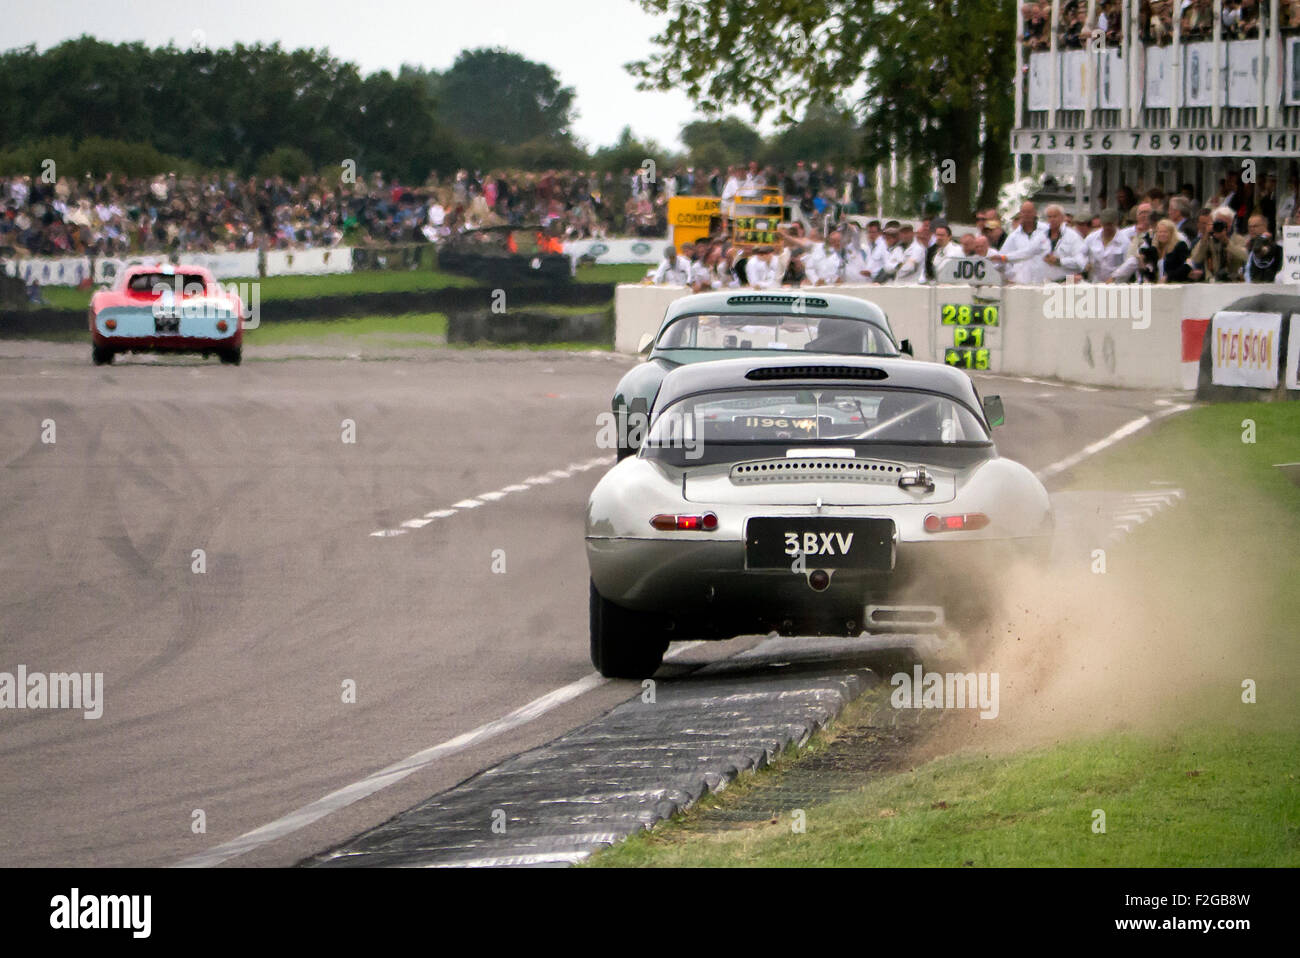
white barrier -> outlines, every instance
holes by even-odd
[[[88,279],[93,279],[91,261],[85,256],[62,257],[28,257],[4,260],[4,271],[6,275],[20,278],[26,283],[36,282],[42,286],[76,286]]]
[[[311,275],[352,272],[353,261],[351,247],[336,247],[295,250],[270,250],[265,253],[265,275],[269,277],[281,275]]]
[[[1008,286],[1001,290],[1000,319],[988,367],[991,372],[1055,379],[1088,385],[1179,390],[1194,388],[1196,363],[1185,361],[1184,319],[1209,319],[1218,308],[1268,287],[1234,284],[1156,285],[1141,287],[1141,311],[1114,310],[1115,286]],[[967,305],[974,303],[972,286],[838,286],[818,289],[872,301],[884,309],[898,338],[911,340],[916,357],[940,361],[952,343],[952,327],[939,324],[939,310],[944,304]],[[684,287],[623,284],[616,288],[615,350],[633,354],[643,333],[656,333],[669,303],[691,293]],[[1111,305],[1099,311],[1061,311],[1048,297],[1069,295]],[[1198,358],[1200,340],[1192,344]]]

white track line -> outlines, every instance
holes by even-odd
[[[502,717],[434,746],[420,751],[404,759],[232,840],[182,860],[175,867],[212,867],[293,833],[336,811],[371,795],[446,757],[529,723],[544,714],[611,681],[593,672],[583,678],[547,693]],[[695,641],[682,643],[663,656],[667,661],[701,644]]]
[[[409,530],[421,529],[436,520],[450,517],[459,511],[474,509],[502,499],[508,495],[527,491],[539,485],[546,485],[598,467],[612,464],[613,457],[601,456],[582,462],[572,463],[565,468],[552,470],[544,475],[531,476],[520,483],[513,483],[500,489],[482,493],[455,503],[449,508],[431,510],[418,517],[403,521],[396,528],[376,530],[370,533],[371,537],[389,538],[405,534]]]
[[[1102,439],[1090,444],[1077,452],[1040,470],[1036,474],[1040,481],[1044,481],[1074,467],[1083,461],[1141,430],[1155,421],[1190,408],[1190,404],[1183,403],[1171,406],[1153,414],[1130,421]]]

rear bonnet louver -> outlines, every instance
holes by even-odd
[[[758,484],[774,482],[809,481],[842,481],[895,484],[908,467],[897,462],[833,458],[779,458],[742,462],[733,466],[730,472],[731,482],[738,484]]]
[[[823,309],[828,307],[828,302],[822,298],[815,297],[775,294],[742,294],[728,297],[727,306],[758,305],[783,306],[799,306],[805,308]]]
[[[786,380],[797,379],[851,380],[883,380],[889,378],[884,369],[873,367],[823,364],[800,364],[798,365],[766,366],[752,369],[746,373],[746,378],[752,381]]]

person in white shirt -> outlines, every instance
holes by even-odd
[[[748,259],[746,267],[746,274],[749,286],[758,289],[766,289],[778,286],[782,278],[774,261],[774,249],[770,246],[761,246],[756,249]]]
[[[885,227],[883,235],[886,244],[885,263],[882,271],[876,274],[879,278],[878,282],[891,283],[906,259],[907,248],[901,241],[901,225],[891,220]]]
[[[1048,252],[1043,257],[1044,264],[1043,279],[1048,282],[1063,282],[1068,278],[1082,273],[1086,265],[1086,257],[1083,238],[1076,229],[1067,225],[1063,208],[1054,204],[1046,207]]]
[[[1152,208],[1150,202],[1145,201],[1134,208],[1135,223],[1117,231],[1117,239],[1125,243],[1127,252],[1125,260],[1112,275],[1113,282],[1128,282],[1137,274],[1140,264],[1138,250],[1142,243],[1143,237],[1150,233],[1152,226]]]
[[[832,231],[826,238],[824,243],[815,244],[811,253],[805,260],[805,267],[809,281],[814,285],[832,285],[844,282],[848,267],[847,257],[842,247],[842,234],[838,231]],[[858,282],[864,281],[855,276],[852,281]]]
[[[1118,228],[1118,212],[1113,209],[1105,209],[1100,214],[1101,228],[1090,234],[1084,241],[1085,269],[1088,281],[1094,283],[1114,283],[1117,271],[1127,258],[1128,245]]]
[[[653,275],[653,284],[658,285],[685,285],[690,277],[691,263],[687,257],[678,255],[675,245],[669,244],[665,249],[663,259]]]
[[[728,169],[728,175],[721,194],[720,212],[722,216],[729,218],[734,217],[734,200],[741,187],[741,183],[738,173],[740,168],[733,166]]]
[[[757,161],[751,161],[740,189],[747,192],[759,190],[766,185],[766,178],[764,174],[760,169]]]
[[[933,248],[930,258],[932,274],[936,283],[942,266],[947,260],[963,258],[964,254],[961,246],[952,240],[952,234],[950,228],[945,221],[940,220],[933,223],[934,241]]]
[[[887,252],[887,245],[883,235],[880,222],[872,219],[866,226],[866,241],[863,245],[865,257],[865,277],[867,281],[872,281],[885,267]]]
[[[997,254],[991,254],[990,258],[1005,265],[1007,281],[1011,283],[1037,283],[1042,281],[1046,265],[1042,257],[1049,252],[1046,226],[1038,221],[1035,204],[1027,201],[1021,205],[1019,223],[1008,236]]]
[[[905,223],[900,225],[900,235],[899,248],[903,250],[902,260],[892,281],[893,285],[908,285],[924,281],[924,269],[926,254],[926,246],[914,235],[913,228],[910,224]]]
[[[715,281],[716,277],[714,268],[720,255],[716,247],[710,247],[701,253],[698,249],[697,254],[691,259],[688,277],[688,283],[696,293],[716,288]]]

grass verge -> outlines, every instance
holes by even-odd
[[[711,810],[744,799],[744,788],[726,791],[673,820],[594,856],[592,866],[1261,866],[1300,866],[1300,660],[1295,625],[1300,619],[1300,492],[1272,465],[1300,460],[1300,403],[1252,403],[1200,407],[1171,419],[1075,471],[1073,487],[1132,490],[1160,480],[1179,484],[1186,502],[1138,528],[1124,545],[1130,578],[1158,569],[1139,581],[1152,607],[1168,603],[1189,642],[1166,660],[1177,671],[1173,656],[1206,657],[1200,683],[1176,690],[1157,721],[1091,733],[1084,727],[1048,746],[985,752],[960,751],[867,780],[860,790],[805,809],[807,832],[793,833],[789,816],[734,829],[710,823]],[[1143,680],[1153,698],[1166,693],[1158,670]],[[1256,703],[1244,703],[1243,679],[1256,682]],[[1105,814],[1105,833],[1094,831],[1098,808]]]
[[[245,332],[245,346],[250,347],[329,340],[339,337],[364,337],[370,340],[380,336],[396,345],[444,345],[447,328],[447,317],[442,313],[411,314],[356,317],[334,320],[288,321],[269,323]]]

